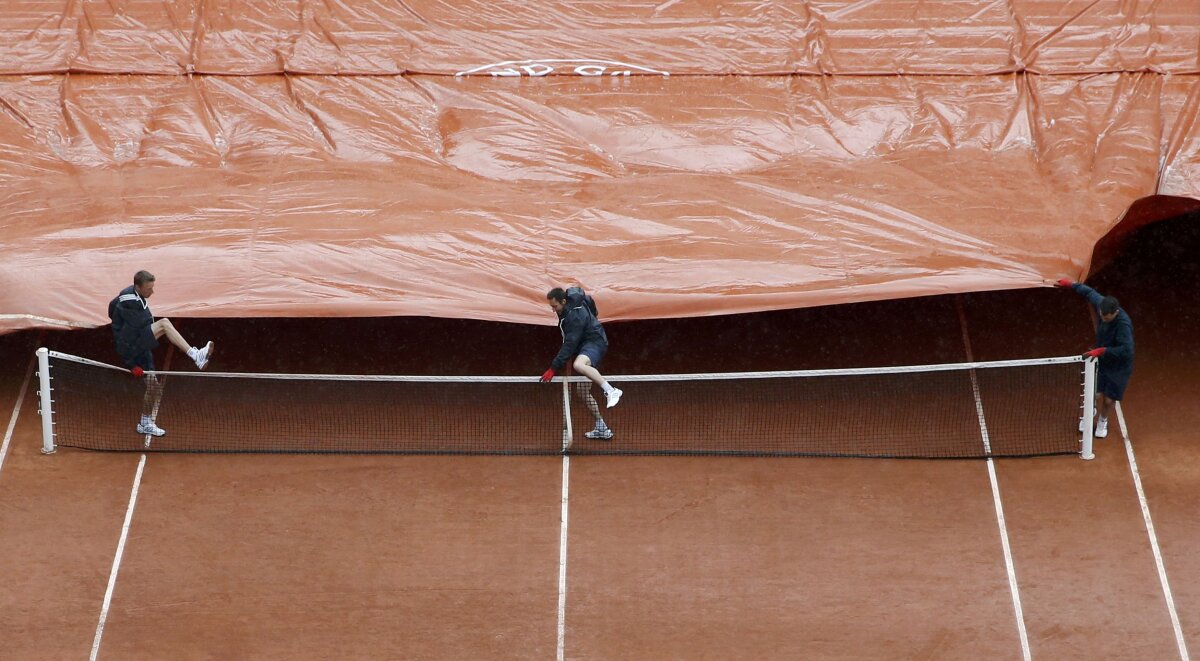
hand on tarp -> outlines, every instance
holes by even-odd
[[[1061,288],[1071,288],[1075,283],[1069,279],[1064,278],[1058,280],[1054,285]]]
[[[555,370],[552,368],[545,370],[540,379],[541,382],[549,382],[553,378],[555,374]]]
[[[1106,348],[1102,347],[1098,347],[1090,350],[1084,353],[1082,357],[1089,358],[1098,358],[1105,354]]]
[[[136,379],[140,379],[144,374],[144,370],[140,366],[136,366],[130,370],[132,375]]]

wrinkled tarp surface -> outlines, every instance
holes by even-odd
[[[1093,248],[1136,200],[1155,194],[1200,199],[1200,0],[1145,2],[869,2],[449,3],[150,1],[58,3],[0,0],[0,332],[34,326],[103,325],[107,301],[142,267],[158,275],[155,314],[183,316],[437,316],[552,324],[542,296],[548,287],[577,281],[596,294],[606,320],[722,314],[954,292],[1027,287],[1087,273]]]
[[[1146,70],[1161,73],[1199,73],[1200,7],[1197,0],[527,0],[512,3],[492,0],[172,0],[0,0],[0,73],[88,72],[178,74],[187,72],[247,75],[275,73],[355,74],[458,73],[505,61],[596,58],[681,74],[989,74],[1022,71],[1067,74]]]

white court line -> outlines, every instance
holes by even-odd
[[[1016,573],[999,490],[998,482],[993,459],[988,458],[987,463],[990,481],[992,488],[995,508],[1001,539],[1015,616],[1022,648],[1022,658],[1026,661],[1031,661],[1031,651],[1025,624]]]
[[[0,447],[0,469],[2,469],[9,447],[22,404],[26,396],[27,388],[34,370],[37,358],[36,355],[32,358],[18,396],[14,406],[12,414]],[[41,337],[39,334],[38,344],[40,345]]]
[[[89,659],[93,661],[97,659],[103,632],[108,614],[123,553],[132,519],[147,456],[143,453],[140,458],[134,480],[130,498],[116,552],[111,570],[97,627]]]
[[[97,659],[103,633],[111,603],[117,577],[136,503],[137,497],[147,458],[146,454],[142,453],[139,460],[122,529],[110,574],[89,659],[93,661]],[[156,421],[162,393],[161,389],[154,405],[152,416]],[[172,347],[168,347],[168,352],[163,366],[168,369],[173,355]],[[144,442],[145,446],[149,447],[151,435],[146,435]]]
[[[1031,661],[1031,652],[1025,623],[1017,578],[1000,493],[994,461],[989,455],[986,461],[1003,552],[1015,617],[1022,649],[1022,658],[1026,661]],[[976,405],[976,411],[982,439],[986,451],[991,454],[990,440],[975,371],[971,370],[970,375],[973,393]],[[965,314],[960,297],[956,296],[955,301],[960,323],[967,361],[974,362],[973,353],[970,343]]]
[[[558,600],[557,613],[558,617],[557,628],[557,661],[563,661],[565,650],[565,627],[567,552],[569,499],[569,456],[564,454],[562,472],[561,515],[559,558]]]
[[[1116,410],[1129,464],[1142,512],[1146,529],[1152,550],[1166,603],[1172,623],[1180,656],[1183,661],[1189,661],[1189,656],[1167,576],[1164,563],[1152,521],[1147,499],[1144,492],[1122,408],[1120,402],[1116,402]]]

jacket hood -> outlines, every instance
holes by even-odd
[[[577,307],[584,304],[586,293],[581,287],[571,287],[566,290],[566,301],[569,308]]]

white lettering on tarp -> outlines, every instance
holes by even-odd
[[[516,77],[523,76],[538,77],[550,75],[572,75],[592,77],[603,76],[655,75],[665,77],[670,76],[669,72],[659,70],[643,66],[614,61],[583,59],[541,59],[539,60],[519,60],[499,62],[457,72],[456,77],[476,75],[488,75],[494,77]]]

